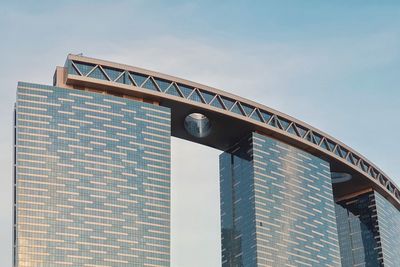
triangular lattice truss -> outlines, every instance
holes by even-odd
[[[228,97],[223,95],[208,91],[206,89],[198,88],[153,76],[149,75],[111,67],[69,60],[68,63],[68,74],[76,75],[134,86],[187,99],[196,102],[212,106],[227,111],[232,112],[240,116],[244,116],[254,120],[303,139],[331,153],[335,157],[343,159],[377,181],[389,191],[396,199],[400,200],[400,192],[391,180],[368,161],[358,154],[315,131],[297,122],[293,122],[288,118],[284,118],[274,113]]]

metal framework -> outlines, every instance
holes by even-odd
[[[326,134],[310,126],[305,123],[272,109],[243,98],[213,88],[170,76],[124,65],[73,55],[69,55],[66,63],[67,77],[76,77],[76,76],[105,81],[115,85],[122,84],[155,92],[191,101],[195,104],[202,104],[211,106],[218,109],[238,115],[273,128],[278,134],[283,132],[290,135],[300,138],[303,142],[317,146],[321,149],[330,157],[338,159],[362,173],[376,183],[394,198],[400,204],[400,191],[396,186],[393,181],[376,166],[357,152]]]

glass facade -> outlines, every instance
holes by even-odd
[[[220,156],[221,219],[222,227],[222,266],[250,266],[340,266],[340,256],[329,164],[317,157],[286,144],[259,134],[253,133]]]
[[[340,201],[336,204],[336,212],[339,236],[342,267],[362,266],[375,267],[388,266],[393,267],[400,266],[400,213],[394,206],[378,193],[374,191],[370,191],[348,199]]]
[[[254,247],[257,243],[254,235],[256,231],[255,221],[254,196],[254,188],[252,185],[253,170],[252,161],[251,137],[244,140],[238,145],[220,155],[220,187],[221,209],[221,232],[222,254],[222,266],[230,267],[243,266],[256,266],[256,251]]]
[[[342,267],[360,266],[370,266],[368,267],[382,266],[382,252],[379,240],[379,232],[374,193],[370,192],[356,197],[341,201],[336,204],[336,212],[340,246]]]
[[[90,267],[121,266],[170,266],[170,110],[164,107],[103,94],[19,82],[17,92],[15,128],[14,231],[14,266],[85,266]]]
[[[387,267],[396,267],[400,266],[400,211],[391,204],[390,202],[377,192],[375,192],[375,197],[378,220],[379,230],[382,249],[384,266]]]
[[[143,102],[138,98],[110,90],[111,95],[104,93],[96,85],[86,91],[19,82],[14,117],[14,133],[13,254],[14,266],[71,266],[104,267],[144,266],[157,267],[170,266],[170,167],[171,111],[166,107]],[[300,149],[257,133],[251,133],[220,155],[220,167],[222,267],[282,266],[379,266],[400,267],[400,211],[376,191],[357,193],[334,203],[329,163]],[[132,90],[145,89],[158,93],[155,99],[177,111],[172,102],[181,98],[194,107],[201,108],[206,104],[237,115],[244,116],[281,132],[307,141],[329,152],[328,157],[345,160],[367,176],[376,180],[398,200],[398,193],[391,182],[373,166],[355,153],[315,131],[273,112],[204,88],[143,73],[139,70],[99,65],[86,62],[82,56],[82,61],[68,59],[63,73],[58,68],[53,83],[68,87],[72,84],[91,87],[90,82],[111,82],[113,86],[130,85]],[[213,133],[212,124],[222,120],[213,121],[213,109],[209,119],[197,111],[186,117],[186,124],[182,120],[181,129],[199,139]],[[242,134],[240,130],[234,138],[215,138],[213,145],[220,148]],[[159,93],[176,96],[167,103]],[[61,79],[79,77],[83,79],[77,83]],[[180,119],[174,112],[174,123]]]

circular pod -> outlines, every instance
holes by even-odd
[[[187,132],[193,136],[199,138],[203,138],[209,135],[211,131],[211,124],[209,119],[204,115],[200,113],[192,113],[187,116],[186,117],[184,121],[184,126]]]

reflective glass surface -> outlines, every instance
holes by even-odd
[[[382,258],[382,253],[379,241],[379,232],[374,193],[370,192],[356,197],[341,201],[336,204],[336,212],[340,246],[342,267],[363,266],[373,267],[378,266],[383,266],[381,258]]]
[[[25,83],[18,83],[16,113],[16,132],[15,231],[15,260],[16,266],[149,266],[170,266],[170,110],[167,108],[108,95]]]
[[[336,210],[340,244],[342,265],[343,267],[358,266],[366,266],[370,267],[381,266],[385,266],[396,267],[400,266],[400,211],[395,208],[392,204],[376,191],[372,191],[336,203]]]
[[[400,266],[400,211],[396,208],[386,199],[381,195],[375,191],[375,197],[377,209],[378,220],[380,236],[382,247],[383,258],[385,267],[396,267]]]
[[[324,161],[301,150],[268,137],[253,132],[249,137],[244,139],[237,145],[225,152],[220,157],[221,218],[222,226],[222,266],[340,266],[340,257],[329,163]]]

